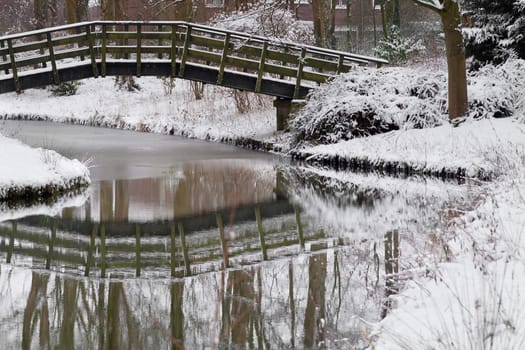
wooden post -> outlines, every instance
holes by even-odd
[[[106,61],[107,41],[107,31],[106,24],[102,24],[102,37],[101,58],[101,76],[104,77],[106,76]]]
[[[178,223],[178,228],[180,237],[182,250],[183,252],[183,256],[185,267],[185,276],[191,276],[191,267],[189,259],[188,250],[186,244],[184,229],[182,223]]]
[[[298,66],[296,79],[296,83],[294,93],[294,98],[298,98],[300,93],[301,83],[305,57],[306,53],[306,48],[302,47],[300,57],[298,60]]]
[[[98,76],[98,70],[96,60],[96,54],[94,48],[94,42],[93,35],[91,31],[91,26],[87,24],[86,28],[86,32],[88,43],[90,53],[91,63],[93,75],[96,79]]]
[[[159,24],[157,28],[157,32],[159,33],[158,46],[161,47],[163,43],[162,37],[160,35],[162,32],[163,27],[162,24]],[[161,59],[163,58],[163,55],[161,51],[158,55],[158,58]]]
[[[305,246],[305,241],[304,237],[303,228],[300,215],[301,213],[300,209],[296,208],[295,207],[295,212],[297,227],[299,240],[301,249],[304,250]]]
[[[101,224],[100,237],[100,255],[101,263],[100,261],[101,274],[101,278],[105,278],[106,276],[106,241],[105,243],[106,229],[105,224]]]
[[[177,75],[176,68],[177,47],[177,45],[176,47],[177,34],[177,26],[173,24],[171,26],[171,49],[170,53],[171,65],[171,77],[173,78]]]
[[[260,241],[263,259],[264,260],[268,260],[267,249],[265,239],[264,232],[262,224],[262,220],[261,216],[260,209],[261,208],[257,207],[255,209],[255,214],[258,228]]]
[[[17,230],[17,223],[16,221],[12,221],[12,228],[9,241],[9,245],[6,259],[6,263],[11,263],[12,257],[14,250],[14,240]]]
[[[181,61],[179,73],[179,77],[184,77],[186,60],[187,60],[188,51],[190,43],[191,37],[191,27],[188,23],[186,31],[184,44]]]
[[[51,236],[49,242],[49,247],[48,254],[46,260],[46,267],[44,267],[48,270],[50,269],[51,261],[53,257],[54,251],[54,244],[56,239],[56,235],[57,225],[56,219],[53,219],[53,220],[50,231],[51,231]]]
[[[136,242],[135,246],[136,264],[136,277],[140,277],[141,273],[141,254],[140,250],[141,244],[141,232],[140,225],[136,223]]]
[[[89,277],[90,271],[90,269],[93,264],[93,253],[95,249],[95,241],[98,231],[98,224],[94,223],[90,238],[90,242],[88,246],[88,249],[86,262],[85,273],[84,272],[85,277]]]
[[[18,72],[17,71],[15,57],[12,43],[12,39],[8,39],[7,41],[8,45],[8,49],[11,65],[11,70],[15,87],[16,92],[19,93],[21,92],[21,88],[18,76]]]
[[[1,49],[5,49],[5,42],[6,41],[2,40],[0,42],[0,47]],[[3,62],[7,63],[7,55],[4,53],[2,56]],[[9,69],[5,69],[5,74],[9,74]]]
[[[230,38],[230,33],[226,33],[223,50],[221,58],[219,70],[218,74],[217,85],[221,85],[223,80],[224,70],[226,62],[227,54]]]
[[[126,32],[125,39],[124,37],[123,44],[124,46],[128,46],[129,42],[128,40],[129,24],[124,24],[124,32]],[[129,53],[126,51],[124,54],[124,59],[129,59]]]
[[[136,40],[137,42],[136,63],[137,61],[136,76],[139,77],[141,76],[141,43],[142,39],[141,30],[141,24],[137,24],[137,38]]]
[[[224,227],[222,215],[219,212],[216,216],[217,223],[223,254],[223,269],[225,269],[229,267],[229,255],[228,246],[227,242],[225,238]]]
[[[337,72],[335,73],[340,74],[341,74],[343,70],[344,56],[342,55],[340,55],[338,61]]]
[[[54,53],[54,49],[52,40],[51,36],[51,32],[47,32],[46,34],[48,49],[50,61],[52,69],[53,77],[53,81],[55,85],[59,85],[60,83],[59,75],[57,69]]]
[[[172,278],[176,276],[176,231],[175,225],[173,222],[170,226],[171,243],[170,256],[171,274]]]
[[[256,85],[255,92],[259,93],[261,89],[262,82],[262,78],[264,73],[264,68],[267,51],[268,43],[266,40],[263,44],[263,46],[259,63],[257,80]]]

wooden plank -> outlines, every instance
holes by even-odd
[[[86,29],[86,34],[88,42],[89,52],[91,63],[93,75],[96,79],[98,76],[98,71],[96,59],[96,54],[94,48],[94,40],[93,36],[91,32],[91,26],[87,24]]]
[[[62,59],[79,57],[84,55],[89,56],[90,54],[90,49],[88,48],[79,48],[81,49],[76,49],[60,51],[54,53],[55,61],[58,61]]]
[[[225,37],[223,51],[221,57],[219,70],[217,82],[218,85],[221,85],[222,83],[224,72],[224,68],[225,68],[228,50],[228,47],[230,38],[230,34],[228,32]]]
[[[157,43],[159,47],[162,47],[163,45],[163,39],[160,35],[161,31],[162,32],[163,27],[161,24],[157,26],[157,35],[158,41]],[[164,58],[163,57],[163,53],[161,52],[159,52],[157,57],[160,59]]]
[[[192,34],[191,37],[191,42],[195,45],[201,46],[209,48],[219,49],[223,49],[224,45],[224,40],[217,39],[209,37],[206,37],[198,35]],[[229,48],[233,50],[233,45],[229,43]]]
[[[106,56],[107,46],[106,25],[102,24],[102,36],[101,41],[102,39],[101,56],[101,76],[104,77],[106,76]]]
[[[11,70],[16,92],[19,93],[21,92],[20,82],[19,82],[17,69],[16,65],[15,56],[11,39],[8,39],[7,41],[11,66]]]
[[[85,33],[81,33],[81,34],[70,35],[62,37],[57,38],[53,38],[53,45],[55,46],[59,46],[72,44],[76,44],[76,43],[80,44],[86,37]]]
[[[137,32],[137,42],[136,61],[137,65],[136,72],[136,76],[139,77],[141,76],[141,58],[142,54],[141,52],[142,40],[141,33],[142,27],[141,29],[141,24],[137,24],[136,28]]]
[[[20,53],[35,50],[39,50],[45,48],[47,45],[47,40],[40,40],[40,41],[15,45],[13,47],[14,53]]]
[[[30,58],[19,59],[16,63],[16,67],[20,68],[22,67],[35,65],[39,63],[43,63],[48,61],[49,60],[49,56],[45,55],[40,55],[42,56],[37,56]]]
[[[188,54],[188,50],[190,45],[191,31],[191,26],[187,25],[185,36],[184,44],[181,61],[179,73],[179,77],[184,77],[185,67],[186,62]]]
[[[2,57],[3,61],[7,63],[7,55],[8,51],[6,50],[5,49],[5,42],[6,41],[2,40],[0,42],[0,48],[4,50],[2,50]],[[7,69],[4,70],[5,74],[9,74],[9,70]]]
[[[266,56],[268,44],[268,42],[264,42],[261,54],[260,59],[258,70],[257,82],[256,85],[255,92],[259,93],[261,89],[262,79],[264,72],[264,67]]]
[[[265,72],[269,73],[278,74],[281,76],[296,77],[297,75],[297,70],[294,68],[286,67],[278,65],[270,64],[266,63],[264,69]]]
[[[259,61],[252,60],[238,57],[233,57],[231,56],[226,59],[226,63],[237,68],[239,68],[245,70],[249,69],[255,72],[258,72],[259,65]]]
[[[333,75],[316,72],[307,71],[303,69],[302,76],[302,80],[315,81],[315,82],[324,83],[331,77],[333,76]]]
[[[164,59],[164,54],[168,55],[169,56],[171,48],[170,46],[144,46],[143,44],[142,49],[142,53],[145,54],[157,54],[157,58],[160,59]]]

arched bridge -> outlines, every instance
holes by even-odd
[[[0,37],[0,93],[20,92],[24,89],[49,85],[73,80],[110,75],[165,76],[181,78],[274,96],[282,100],[303,99],[312,87],[324,82],[333,75],[349,71],[353,64],[365,65],[372,64],[380,66],[389,62],[380,59],[310,46],[279,41],[263,37],[180,21],[161,22],[115,21],[93,21],[61,26]]]

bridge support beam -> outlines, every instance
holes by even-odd
[[[291,99],[278,97],[274,101],[274,107],[276,107],[276,118],[277,131],[285,130],[288,126],[288,122],[291,114],[297,112],[300,108],[304,106],[305,102],[304,100],[293,100]]]
[[[277,131],[285,130],[288,126],[288,122],[290,114],[292,111],[292,99],[282,98],[279,97],[274,100],[274,107],[276,107],[276,121]]]

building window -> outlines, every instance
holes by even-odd
[[[348,0],[337,0],[336,5],[336,9],[344,9],[348,6],[347,5]]]
[[[381,6],[382,0],[372,0],[372,4],[375,10],[380,10],[381,8]]]
[[[215,8],[222,8],[224,5],[224,0],[205,0],[205,5],[206,7]]]

